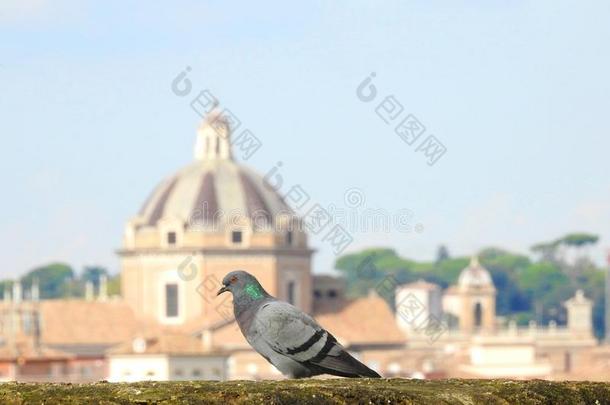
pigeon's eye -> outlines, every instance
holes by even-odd
[[[229,281],[230,284],[234,284],[238,279],[237,276],[232,276]]]

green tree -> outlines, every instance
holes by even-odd
[[[69,265],[62,263],[54,263],[36,268],[28,272],[22,279],[22,281],[24,288],[30,288],[34,279],[38,280],[40,291],[40,297],[45,299],[52,298],[59,298],[65,295],[68,282],[74,279],[74,271]]]
[[[121,289],[121,279],[120,275],[115,275],[111,277],[110,277],[108,281],[108,294],[109,296],[120,295]]]
[[[364,295],[372,288],[374,288],[382,282],[388,273],[381,268],[392,268],[397,272],[402,269],[402,263],[393,249],[375,248],[373,249],[367,249],[360,252],[343,256],[337,259],[334,267],[343,274],[347,282],[347,294],[350,296],[360,296]]]
[[[532,252],[538,254],[537,262],[527,256],[496,247],[489,247],[479,252],[479,258],[482,265],[489,270],[497,291],[496,302],[497,313],[515,319],[522,325],[533,319],[545,323],[552,319],[562,324],[566,319],[563,302],[572,296],[577,288],[584,289],[586,295],[594,301],[593,318],[595,332],[599,337],[603,332],[604,304],[604,272],[596,267],[586,255],[582,255],[570,264],[565,260],[564,253],[569,249],[580,252],[598,242],[598,236],[584,233],[572,233],[551,242],[540,243],[532,246]],[[399,256],[395,250],[386,248],[368,249],[338,258],[336,268],[345,276],[349,295],[355,297],[365,295],[371,288],[375,288],[385,279],[390,277],[398,284],[407,283],[419,279],[423,279],[438,284],[444,288],[457,283],[460,273],[469,263],[470,257],[458,257],[454,258],[441,256],[443,260],[420,262]],[[393,299],[385,297],[390,303]]]
[[[532,263],[527,256],[513,253],[502,249],[492,247],[484,249],[478,254],[482,265],[489,270],[495,286],[497,290],[496,309],[498,314],[505,315],[515,312],[526,311],[530,309],[530,300],[520,288],[517,281],[520,273]]]
[[[108,277],[108,272],[106,268],[99,266],[86,266],[83,271],[80,278],[84,285],[88,281],[92,282],[95,287],[99,289],[99,282],[102,276]]]
[[[600,338],[604,336],[605,328],[604,311],[605,313],[605,270],[591,266],[584,270],[582,275],[578,278],[576,288],[582,289],[587,297],[593,300],[593,320],[594,330],[597,337]]]
[[[559,242],[572,247],[584,247],[589,245],[593,245],[597,243],[600,238],[596,235],[584,233],[573,233],[565,236],[559,240]]]
[[[526,294],[536,313],[537,320],[544,323],[551,319],[562,321],[564,310],[562,303],[572,295],[575,289],[570,286],[570,281],[568,277],[559,267],[552,263],[548,262],[533,263],[521,271],[518,278],[518,284],[525,294]]]
[[[12,284],[13,283],[9,280],[3,280],[1,281],[0,282],[0,291],[2,294],[2,298],[3,300],[6,294],[11,294]]]
[[[469,264],[471,258],[465,257],[458,257],[454,258],[451,258],[435,264],[430,273],[430,277],[426,277],[427,280],[438,284],[445,288],[456,283],[462,270]]]
[[[436,258],[436,262],[437,264],[441,262],[450,258],[450,256],[448,248],[444,245],[440,245],[437,250]]]
[[[556,240],[552,242],[541,242],[530,247],[531,251],[535,253],[540,254],[541,259],[545,261],[556,262],[558,261],[557,255],[557,251],[559,244]]]

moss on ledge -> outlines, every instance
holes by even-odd
[[[66,403],[73,404],[89,403],[108,404],[172,404],[176,403],[225,404],[231,403],[286,404],[302,403],[320,404],[500,404],[610,404],[610,383],[580,382],[553,382],[537,380],[527,381],[495,380],[451,380],[357,379],[308,379],[310,380],[205,382],[150,382],[123,384],[102,382],[91,384],[54,384],[8,383],[0,384],[0,402],[12,404],[43,403],[48,404]]]

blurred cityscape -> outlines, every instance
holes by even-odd
[[[402,258],[391,248],[376,248],[338,256],[335,274],[312,274],[312,250],[308,243],[308,232],[337,228],[322,216],[296,214],[294,195],[281,195],[264,177],[234,159],[231,120],[213,103],[197,132],[194,161],[159,183],[137,213],[125,226],[122,247],[117,251],[121,261],[121,275],[111,277],[104,268],[89,267],[77,278],[66,264],[53,264],[36,269],[19,279],[2,281],[3,297],[0,306],[0,380],[5,381],[94,381],[280,379],[282,374],[249,347],[234,321],[230,296],[215,297],[224,274],[240,268],[255,275],[269,293],[310,313],[359,359],[386,377],[431,378],[451,377],[573,379],[606,380],[610,378],[610,346],[605,344],[606,269],[597,267],[588,256],[588,248],[598,243],[598,236],[579,232],[533,246],[530,257],[495,247],[472,253],[472,257],[452,257],[447,246],[441,246],[435,259],[427,263]]]

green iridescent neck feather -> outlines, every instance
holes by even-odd
[[[253,299],[256,300],[260,299],[264,297],[263,292],[262,292],[260,287],[254,284],[247,284],[245,288],[246,293]]]

